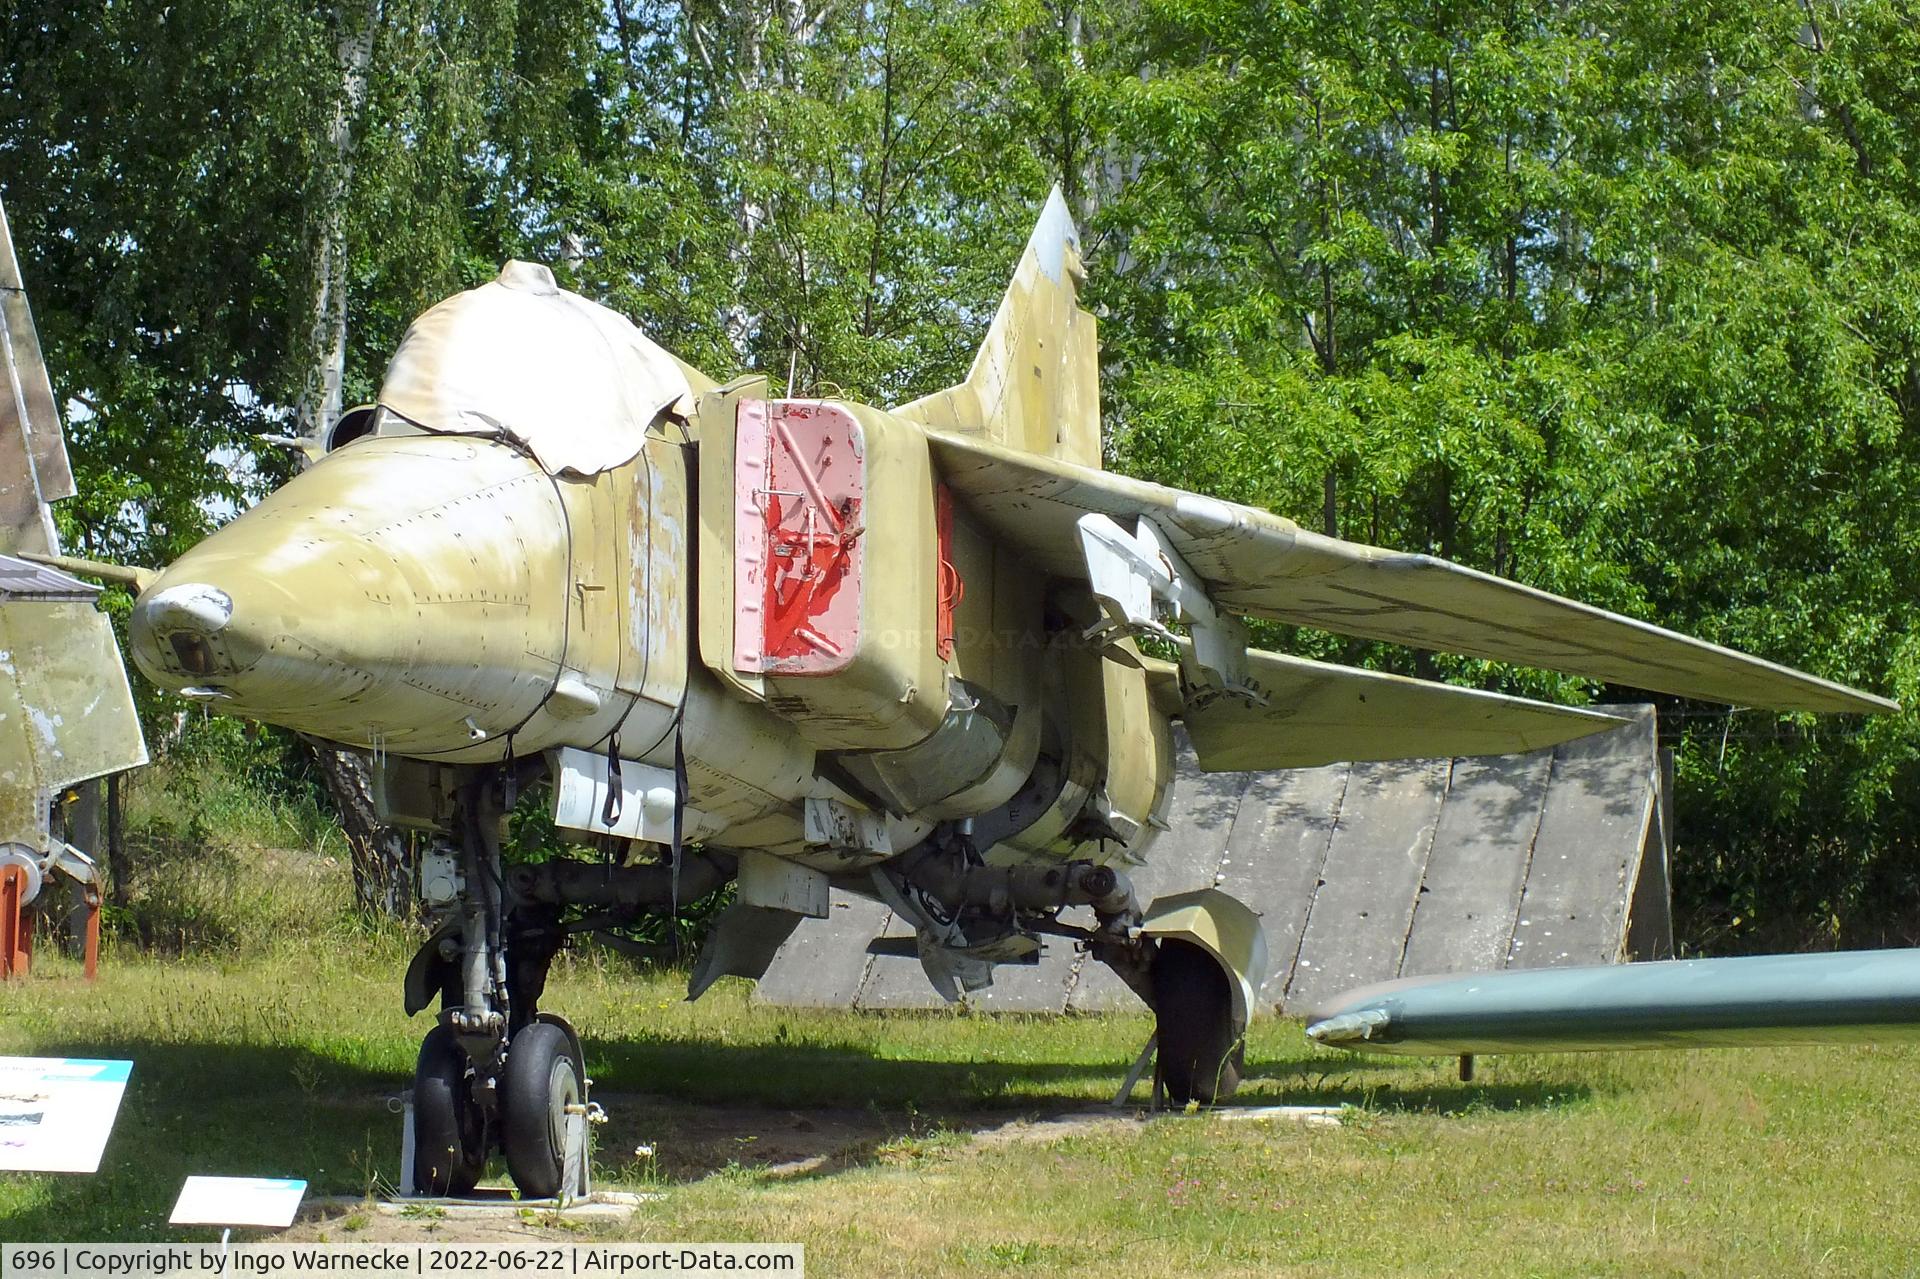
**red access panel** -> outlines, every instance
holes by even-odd
[[[744,400],[737,410],[735,450],[735,572],[734,667],[741,671],[788,675],[827,675],[843,671],[854,658],[860,640],[865,459],[860,424],[844,406],[820,401]]]

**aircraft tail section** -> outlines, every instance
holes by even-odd
[[[0,207],[0,552],[19,551],[55,554],[60,550],[47,504],[75,493],[56,405],[35,330],[3,207]]]
[[[1084,278],[1078,234],[1058,186],[1047,201],[965,382],[892,410],[931,429],[979,436],[1003,446],[1097,468],[1101,465],[1097,321],[1078,305],[1078,288]]]

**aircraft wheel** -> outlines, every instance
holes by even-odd
[[[1235,1028],[1228,974],[1216,960],[1196,944],[1176,939],[1162,939],[1150,970],[1155,998],[1158,1061],[1162,1080],[1173,1103],[1183,1106],[1190,1101],[1208,1105],[1229,1099],[1237,1089],[1244,1062],[1244,1036]]]
[[[468,1056],[449,1028],[439,1024],[426,1034],[419,1052],[413,1089],[415,1134],[414,1192],[429,1196],[464,1195],[474,1187],[485,1168],[488,1146],[485,1115],[472,1100],[467,1078]]]
[[[509,1170],[523,1197],[530,1199],[552,1198],[560,1194],[565,1153],[566,1107],[580,1102],[583,1088],[570,1052],[568,1037],[557,1025],[537,1021],[520,1029],[510,1044],[502,1087],[503,1141]]]

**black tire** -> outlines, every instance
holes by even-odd
[[[415,1134],[414,1193],[432,1196],[461,1196],[471,1191],[484,1171],[488,1149],[485,1116],[472,1100],[468,1080],[469,1057],[446,1025],[437,1025],[425,1036],[419,1052],[413,1090]]]
[[[1189,1102],[1210,1105],[1229,1099],[1238,1088],[1244,1063],[1244,1033],[1235,1025],[1229,975],[1219,962],[1199,946],[1172,938],[1160,941],[1151,971],[1155,1002],[1158,1062],[1162,1080],[1173,1104],[1183,1106]]]
[[[536,1022],[523,1027],[510,1043],[501,1093],[503,1142],[509,1171],[524,1199],[554,1198],[561,1192],[565,1149],[566,1107],[580,1102],[583,1092],[566,1033],[552,1023]]]

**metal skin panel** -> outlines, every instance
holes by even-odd
[[[0,330],[0,357],[9,357],[30,433],[33,470],[44,502],[54,502],[76,493],[64,442],[58,407],[38,339],[4,207],[0,205]],[[0,404],[0,416],[4,416],[5,406]]]
[[[1247,906],[1217,889],[1208,888],[1157,899],[1147,910],[1141,931],[1150,936],[1190,941],[1208,952],[1234,979],[1230,985],[1236,1026],[1245,1027],[1256,1004],[1257,994],[1268,974],[1269,954],[1258,918]]]
[[[647,441],[632,477],[625,568],[627,589],[622,596],[626,641],[620,660],[620,688],[667,708],[677,707],[685,697],[693,604],[686,566],[689,561],[689,483],[687,465],[691,449],[654,436]],[[625,740],[637,745],[637,733],[626,732]]]
[[[1224,696],[1183,713],[1202,768],[1211,771],[1256,771],[1419,756],[1451,757],[1528,752],[1620,726],[1624,721],[1602,713],[1260,651],[1248,652],[1248,673],[1269,699],[1265,706],[1255,706]],[[1178,680],[1171,664],[1156,664],[1156,678]]]
[[[1079,238],[1060,190],[1052,191],[964,383],[896,408],[894,413],[936,430],[975,433],[1012,449],[1061,458],[1091,469],[1102,465],[1096,319],[1077,305],[1077,289],[1084,280]]]
[[[556,745],[591,745],[606,733],[605,711],[582,721],[531,722],[562,671],[575,584],[568,510],[557,483],[524,454],[503,444],[447,435],[360,439],[331,454],[184,555],[139,596],[133,626],[133,657],[148,675],[169,688],[188,680],[218,690],[223,708],[345,743],[426,758],[501,758],[512,734],[521,755]],[[177,602],[202,581],[228,599],[226,621],[192,615]],[[199,641],[218,652],[194,670],[179,652]]]
[[[61,425],[14,251],[4,209],[0,205],[0,550],[56,554],[61,549],[47,504],[74,493]]]
[[[730,564],[735,554],[736,434],[740,406],[747,401],[766,401],[767,379],[754,376],[705,393],[699,398],[696,419],[699,434],[698,499],[698,562],[708,565]],[[734,572],[708,572],[698,573],[698,641],[701,660],[733,694],[755,701],[765,700],[764,678],[759,674],[736,669],[734,627],[736,612]]]
[[[1413,1055],[1842,1043],[1920,1038],[1920,950],[1897,950],[1674,961],[1400,979],[1322,999],[1308,1018],[1307,1033],[1321,1044],[1361,1051]]]
[[[829,403],[745,401],[740,406],[736,438],[734,667],[746,672],[792,676],[829,676],[844,672],[858,657],[862,642],[862,602],[869,586],[863,571],[866,547],[866,472],[863,434],[857,420],[842,407]]]
[[[147,763],[141,732],[110,621],[89,601],[0,601],[0,826],[12,831],[0,836],[37,847],[44,837],[45,796],[69,785]]]

